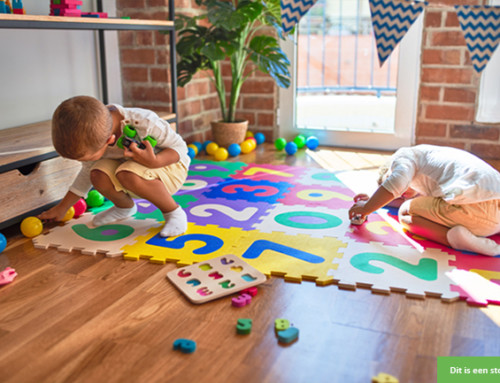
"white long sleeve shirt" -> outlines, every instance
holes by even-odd
[[[181,162],[188,168],[191,160],[188,154],[187,145],[180,135],[175,132],[170,126],[168,122],[162,119],[155,113],[149,110],[138,108],[126,108],[116,104],[112,104],[120,113],[124,118],[121,122],[121,133],[125,125],[130,125],[134,127],[142,140],[149,135],[157,140],[155,148],[155,153],[167,148],[175,150],[179,155]],[[83,161],[81,170],[75,179],[69,190],[75,194],[82,197],[86,196],[92,185],[90,179],[90,170],[96,161]],[[114,145],[107,148],[102,158],[121,159],[125,159],[123,150]]]
[[[500,173],[488,164],[474,155],[466,151],[454,148],[429,145],[419,145],[412,147],[402,148],[395,152],[392,158],[389,177],[381,184],[387,190],[396,198],[400,196],[410,187],[423,196],[442,197],[445,201],[455,204],[466,204],[495,199],[500,199]]]

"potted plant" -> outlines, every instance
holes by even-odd
[[[237,105],[242,85],[254,71],[258,70],[271,76],[280,87],[288,87],[290,83],[289,60],[280,47],[278,38],[284,38],[281,22],[280,0],[195,0],[197,5],[204,7],[205,13],[195,16],[177,15],[175,25],[179,37],[176,47],[180,59],[177,64],[178,86],[185,86],[198,71],[206,70],[214,84],[218,97],[222,117],[221,121],[212,123],[212,132],[214,139],[219,145],[226,146],[232,143],[241,143],[245,137],[248,121],[242,122],[239,126],[232,126],[228,129],[225,124],[233,125],[238,122],[235,118]],[[231,73],[230,89],[226,90],[222,72],[222,63],[225,59],[230,63]]]

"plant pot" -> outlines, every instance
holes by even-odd
[[[220,121],[216,121],[211,122],[212,134],[213,140],[220,146],[227,147],[234,143],[241,144],[245,139],[248,125],[248,121],[246,119],[245,121],[227,122]]]

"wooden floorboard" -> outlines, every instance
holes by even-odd
[[[0,265],[14,267],[19,275],[13,283],[0,287],[0,382],[25,382],[259,382],[312,382],[347,383],[368,382],[380,372],[390,373],[406,383],[436,382],[436,356],[462,356],[500,355],[499,311],[497,307],[480,309],[469,306],[464,302],[444,303],[439,299],[411,300],[402,294],[377,295],[368,290],[346,291],[334,285],[320,287],[310,282],[299,284],[284,282],[282,278],[273,277],[259,287],[259,293],[250,306],[234,309],[226,298],[201,305],[192,305],[164,277],[174,266],[170,264],[162,266],[143,260],[136,262],[113,258],[35,249],[30,241],[19,234],[16,226],[3,231],[8,238],[8,247],[0,256]],[[327,158],[344,170],[355,169],[373,170],[388,157],[385,153],[356,152],[339,149],[321,149]],[[302,151],[296,156],[287,156],[268,145],[237,159],[244,162],[286,164],[300,166],[318,166],[311,156]],[[288,318],[300,331],[300,340],[288,346],[279,345],[272,326],[276,318]],[[188,338],[197,341],[197,352],[187,355],[171,350],[176,338]],[[236,335],[235,325],[238,318],[253,318],[253,330],[249,336]]]

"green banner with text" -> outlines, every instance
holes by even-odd
[[[500,357],[437,357],[437,383],[496,383],[500,382]]]

